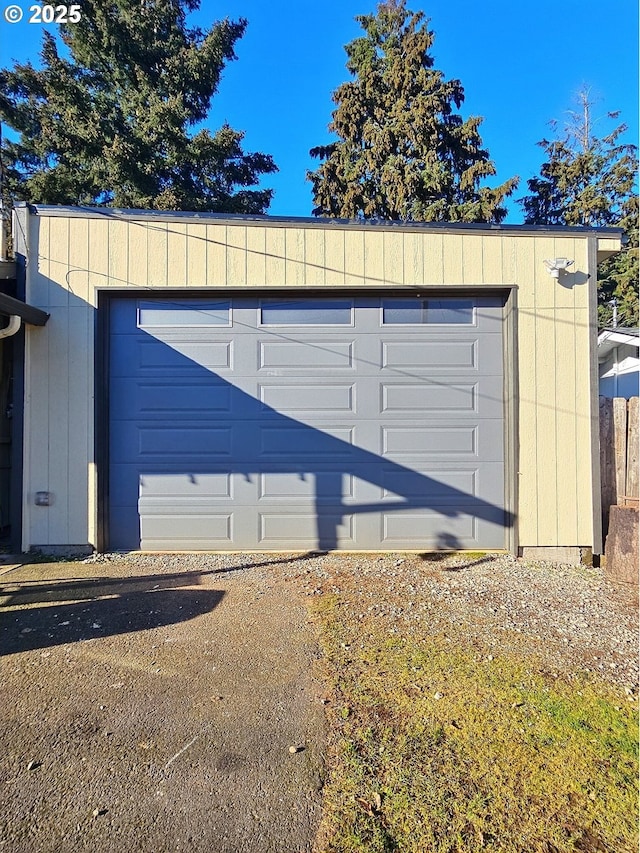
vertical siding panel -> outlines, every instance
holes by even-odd
[[[444,283],[444,234],[426,234],[423,236],[424,252],[424,284],[430,284],[439,285]]]
[[[323,229],[317,228],[307,228],[305,238],[305,278],[309,284],[318,284],[323,285],[326,281],[325,256],[325,233]]]
[[[462,235],[456,234],[444,235],[443,248],[444,252],[443,259],[444,284],[459,284],[463,283],[463,239]]]
[[[187,257],[187,277],[186,282],[187,286],[196,287],[204,287],[207,283],[207,252],[206,225],[202,224],[188,224],[187,229],[187,242],[188,246]]]
[[[266,255],[265,250],[266,246],[265,227],[259,227],[249,226],[247,229],[247,284],[254,286],[264,286],[266,277]]]
[[[332,285],[344,284],[345,270],[345,254],[344,229],[328,228],[325,232],[325,254],[327,270],[326,277],[326,283]]]
[[[404,254],[405,258],[404,273],[404,283],[408,285],[422,285],[424,282],[424,265],[423,240],[420,234],[414,233],[404,233]]]
[[[554,258],[555,249],[554,240],[547,238],[537,240],[535,263],[536,286],[535,301],[535,328],[536,344],[534,356],[536,364],[536,384],[535,391],[538,492],[538,544],[542,546],[553,546],[557,544],[558,507],[557,499],[558,491],[557,470],[558,462],[556,438],[557,431],[556,386],[559,371],[557,366],[555,312],[557,283],[546,271],[544,259]]]
[[[345,284],[364,284],[365,263],[364,258],[364,232],[360,231],[344,231],[345,243]]]
[[[70,220],[69,251],[69,261],[68,288],[75,297],[86,302],[88,297],[89,229],[88,220],[76,218]]]
[[[516,281],[516,263],[518,238],[503,235],[501,238],[502,246],[502,274],[501,281],[505,284],[514,284]]]
[[[50,227],[49,262],[50,293],[49,300],[51,315],[47,325],[49,329],[48,342],[48,355],[45,363],[49,378],[48,410],[45,415],[47,426],[47,451],[45,467],[47,474],[48,489],[53,495],[53,505],[45,509],[47,516],[47,539],[41,544],[69,542],[66,536],[68,525],[68,487],[67,470],[69,449],[67,432],[68,420],[68,353],[67,349],[69,293],[67,289],[67,275],[69,267],[69,219],[65,217],[52,217]]]
[[[265,228],[266,254],[266,284],[269,286],[279,287],[285,284],[285,228]]]
[[[403,234],[400,232],[389,232],[385,231],[383,234],[384,256],[384,276],[385,282],[393,284],[402,284],[404,279]]]
[[[148,234],[151,223],[141,222],[128,222],[129,239],[128,264],[127,274],[128,284],[140,287],[148,287]]]
[[[518,286],[517,338],[518,342],[519,453],[517,471],[518,481],[519,545],[533,546],[538,544],[538,519],[537,514],[538,492],[536,423],[536,391],[537,379],[535,355],[536,347],[535,293],[536,287],[535,252],[535,239],[531,237],[522,237],[517,239],[516,270],[516,282]]]
[[[23,503],[24,513],[23,548],[27,549],[33,545],[49,543],[49,519],[48,508],[34,507],[35,491],[49,490],[50,486],[48,461],[49,451],[49,386],[50,382],[49,353],[50,319],[46,326],[29,328],[25,331],[25,435],[24,442],[25,464],[23,474]]]
[[[108,272],[109,264],[109,238],[108,221],[100,219],[89,219],[89,300],[94,306],[96,302],[95,288],[104,287],[109,284]]]
[[[381,232],[369,231],[364,231],[364,237],[365,283],[372,286],[378,286],[385,283],[384,272],[384,246]]]
[[[589,359],[590,339],[591,331],[589,325],[589,282],[579,284],[573,289],[574,301],[575,379],[576,433],[576,446],[578,522],[577,542],[572,544],[585,545],[591,544],[593,536],[592,497],[593,488],[592,481],[591,458],[592,449],[591,438],[592,425],[590,417],[591,395],[591,380]],[[595,270],[589,270],[589,239],[575,240],[574,254],[568,256],[575,259],[574,269],[586,276],[590,272],[595,276]]]
[[[47,369],[49,373],[50,391],[48,413],[48,487],[53,496],[52,505],[45,509],[49,517],[48,544],[70,544],[68,533],[69,505],[69,464],[70,460],[69,431],[69,362],[70,358],[69,345],[69,311],[67,307],[53,308],[47,324],[49,328],[49,347]]]
[[[49,260],[49,304],[51,306],[68,306],[68,294],[66,278],[69,266],[69,219],[61,217],[52,217],[50,221]]]
[[[482,282],[487,285],[502,284],[504,280],[503,277],[503,243],[501,234],[482,238],[483,246],[483,275]]]
[[[285,281],[287,285],[305,285],[304,270],[305,249],[304,238],[304,231],[299,228],[288,228],[285,233]]]
[[[240,225],[229,225],[226,230],[227,252],[227,285],[232,286],[245,286],[247,281],[246,274],[246,226]]]
[[[555,285],[555,305],[556,309],[554,329],[557,372],[555,388],[556,434],[557,455],[556,460],[558,545],[579,545],[578,536],[578,479],[576,448],[577,431],[576,386],[576,325],[575,296],[577,276],[573,273],[562,278]],[[556,239],[554,257],[567,257],[575,260],[576,247],[573,239]],[[577,258],[573,270],[580,269],[580,262]]]
[[[165,223],[157,222],[146,224],[147,230],[147,261],[148,279],[147,286],[152,287],[165,287],[167,283],[167,228]]]
[[[170,287],[185,287],[187,279],[187,250],[186,225],[181,223],[171,223],[168,228],[167,241],[167,282]]]
[[[86,436],[86,457],[88,461],[87,474],[88,505],[87,510],[87,542],[97,547],[98,539],[97,521],[98,517],[97,484],[97,477],[95,447],[94,405],[95,397],[95,376],[92,363],[88,359],[87,372],[87,404],[86,415],[87,419]],[[95,354],[95,312],[88,309],[85,313],[85,323],[87,347],[87,354]]]
[[[129,222],[113,219],[109,221],[109,285],[117,287],[125,287],[128,283],[129,226]]]
[[[37,217],[29,215],[27,220],[30,230],[30,246],[29,269],[30,275],[27,276],[27,284],[26,301],[47,310],[49,304],[49,243],[51,218]]]
[[[484,264],[491,253],[496,251],[492,243],[486,243],[484,238],[479,235],[470,234],[463,236],[462,253],[462,280],[464,284],[476,285],[485,283]]]
[[[227,252],[226,243],[226,227],[223,225],[211,225],[207,224],[206,228],[207,232],[207,284],[214,286],[223,286],[227,284],[227,269],[226,256]]]
[[[85,306],[75,306],[69,310],[68,343],[68,418],[67,441],[69,449],[67,479],[68,513],[68,536],[65,543],[81,545],[89,542],[88,521],[89,467],[93,454],[87,440],[93,429],[90,419],[93,400],[91,376],[93,368],[93,350],[88,336],[89,324],[93,311]]]

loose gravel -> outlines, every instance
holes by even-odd
[[[507,554],[463,555],[389,553],[385,554],[214,554],[162,555],[137,553],[125,556],[126,563],[170,571],[216,571],[231,578],[241,572],[250,572],[258,580],[270,584],[279,580],[294,581],[306,597],[328,593],[341,596],[362,618],[373,614],[388,623],[390,633],[420,630],[439,635],[463,631],[468,640],[485,649],[535,655],[548,672],[569,675],[589,672],[625,689],[630,698],[638,694],[638,588],[609,582],[600,568],[524,560]],[[96,554],[85,561],[98,563],[124,559],[121,554]]]

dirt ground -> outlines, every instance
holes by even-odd
[[[0,759],[0,850],[20,853],[207,851],[211,853],[298,853],[311,850],[320,814],[324,720],[321,690],[313,675],[316,647],[303,603],[291,585],[262,572],[217,569],[185,570],[177,557],[134,565],[130,562],[33,564],[6,571],[0,577],[0,637],[2,653],[2,755]]]
[[[96,555],[86,561],[0,568],[0,674],[2,689],[0,776],[0,853],[170,853],[311,853],[320,819],[325,736],[324,703],[331,700],[319,680],[322,666],[307,609],[329,594],[354,611],[354,619],[377,618],[390,634],[447,635],[493,654],[508,652],[530,656],[534,666],[549,674],[582,674],[609,682],[623,701],[638,701],[637,589],[610,584],[599,569],[522,561],[508,555],[323,554],[309,555],[176,554],[132,555]]]

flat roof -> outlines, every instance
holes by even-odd
[[[523,235],[560,234],[582,237],[592,235],[603,237],[608,235],[620,239],[624,232],[620,227],[551,226],[541,225],[446,222],[414,222],[368,219],[346,219],[315,217],[289,217],[253,214],[237,214],[179,211],[163,211],[81,206],[45,205],[18,202],[16,208],[27,208],[31,214],[39,216],[75,218],[107,218],[143,221],[168,222],[181,222],[188,221],[217,224],[249,224],[276,227],[294,226],[307,228],[412,231],[430,231],[438,233],[460,233],[471,232],[492,233],[499,232]]]

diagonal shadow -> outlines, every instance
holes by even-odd
[[[249,560],[237,565],[232,565],[219,568],[171,573],[153,574],[124,578],[120,577],[98,576],[81,578],[49,579],[38,582],[6,582],[0,585],[0,599],[4,598],[5,602],[0,601],[0,613],[2,608],[44,602],[54,602],[91,600],[106,596],[140,593],[156,593],[158,589],[166,590],[200,585],[201,579],[219,574],[226,574],[250,569],[309,560],[323,555],[326,552],[310,552],[284,557],[257,561]]]
[[[110,368],[110,547],[117,549],[162,548],[157,542],[170,542],[169,550],[180,550],[179,542],[185,522],[192,527],[191,540],[219,541],[218,549],[235,548],[227,528],[258,523],[248,512],[252,502],[255,509],[266,475],[282,475],[291,492],[278,503],[290,509],[290,536],[295,540],[295,524],[315,518],[315,542],[304,545],[322,550],[336,549],[345,538],[344,521],[352,516],[430,511],[441,519],[441,529],[424,536],[437,542],[448,536],[459,547],[473,547],[447,519],[471,519],[494,532],[495,547],[504,547],[504,528],[513,524],[515,518],[504,507],[402,464],[390,454],[382,456],[355,443],[353,427],[343,418],[338,427],[317,428],[280,410],[234,383],[255,387],[255,375],[238,365],[231,374],[229,356],[234,330],[230,328],[219,335],[194,337],[192,330],[168,326],[142,329],[131,301],[122,299],[112,302],[112,331],[120,337],[112,349]],[[367,493],[375,499],[355,502],[348,489],[356,479],[376,488]],[[295,399],[285,401],[284,409],[296,409]],[[245,339],[245,354],[258,343]],[[467,421],[459,430],[472,428]],[[251,492],[253,499],[241,498]]]
[[[97,638],[136,632],[188,621],[213,610],[222,600],[224,592],[216,590],[197,590],[178,588],[148,592],[129,591],[124,582],[120,587],[111,587],[108,598],[60,604],[55,601],[48,605],[17,610],[7,609],[0,611],[1,654],[5,655]]]

